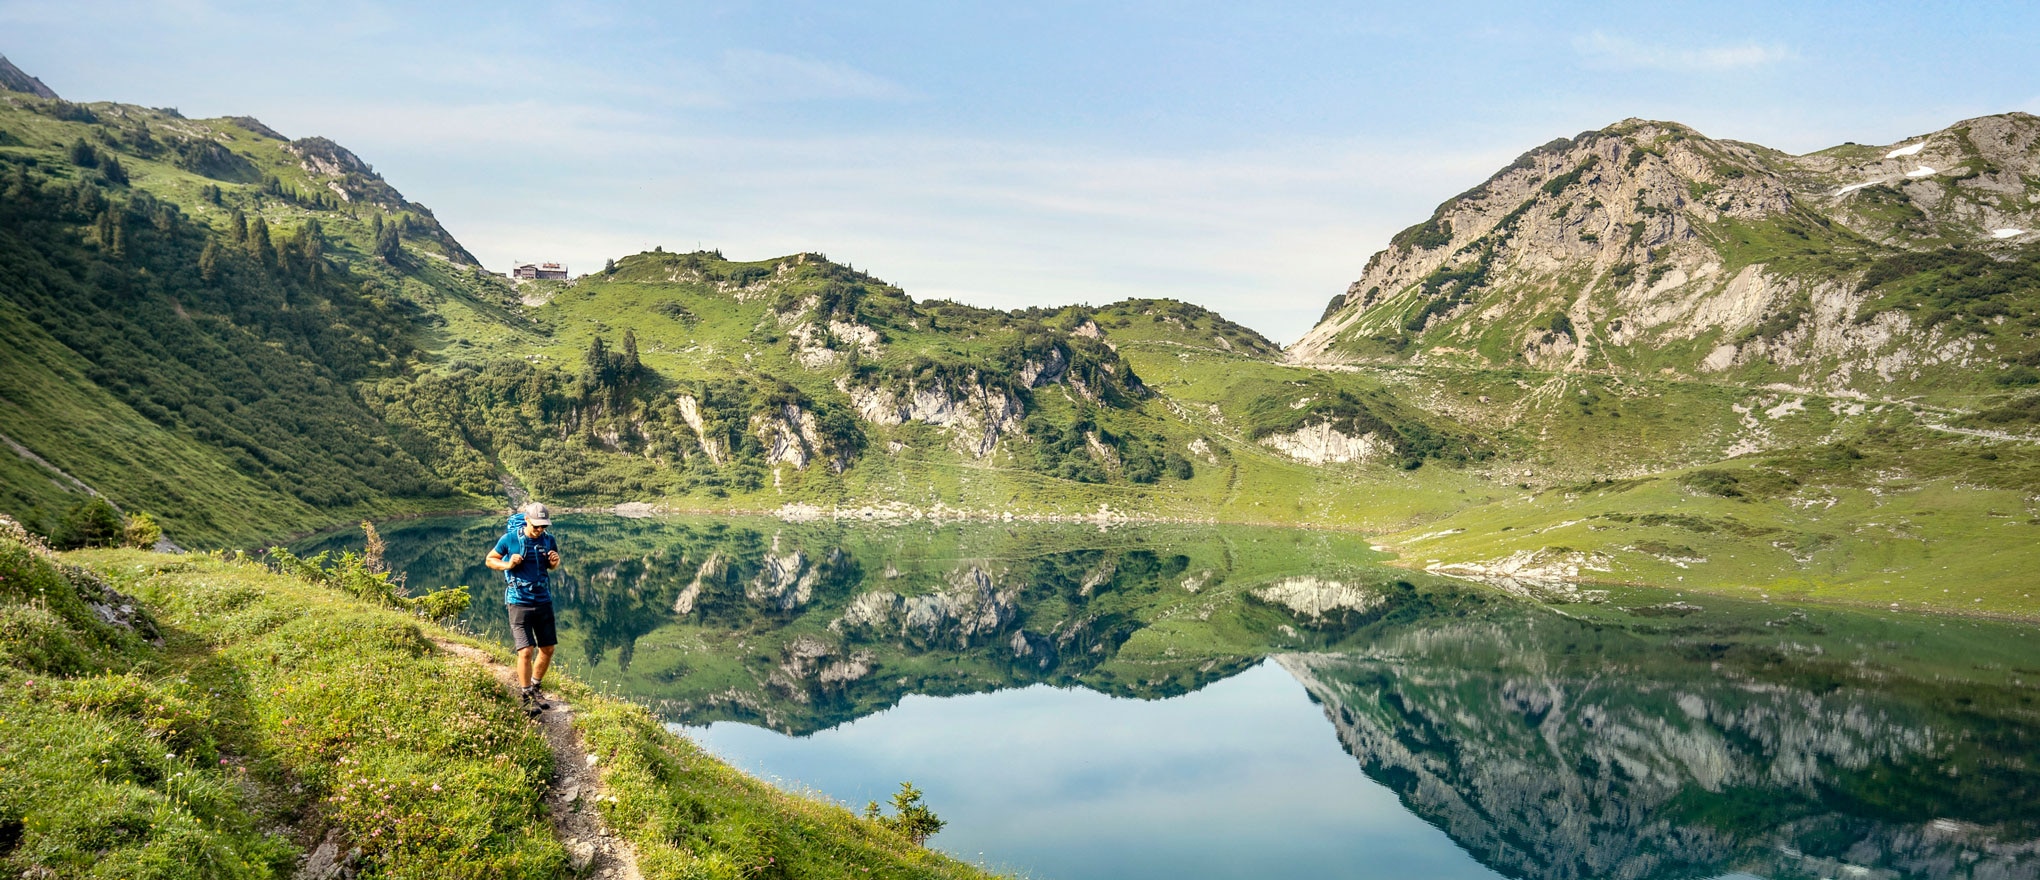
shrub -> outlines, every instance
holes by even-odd
[[[53,543],[60,549],[113,546],[121,540],[124,530],[121,516],[109,502],[97,496],[93,496],[72,507],[63,517],[53,537]]]
[[[153,518],[145,513],[137,513],[126,520],[122,535],[122,545],[130,548],[143,549],[152,549],[162,537],[162,530]]]
[[[947,824],[921,802],[923,793],[909,781],[903,781],[891,800],[895,815],[889,817],[883,816],[877,801],[868,802],[863,816],[901,834],[917,845],[925,845],[926,840]]]

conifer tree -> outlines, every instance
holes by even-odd
[[[221,251],[217,243],[209,240],[201,252],[198,262],[198,266],[202,280],[209,284],[215,283],[219,280],[220,272],[219,264],[221,256]]]
[[[247,242],[249,254],[260,265],[265,268],[276,268],[276,254],[267,222],[263,217],[257,216],[250,222],[247,232]]]
[[[247,218],[239,208],[235,208],[230,215],[230,233],[233,241],[238,244],[246,243],[248,234]]]
[[[68,150],[69,159],[75,166],[88,168],[95,167],[100,163],[97,151],[81,137],[73,141]]]
[[[124,167],[115,156],[108,154],[100,164],[102,172],[110,182],[125,186],[130,182]]]
[[[401,257],[401,238],[398,225],[394,223],[378,224],[373,249],[374,254],[388,263],[397,263]]]
[[[638,347],[633,330],[627,328],[623,338],[623,353],[621,367],[621,379],[626,382],[634,382],[639,378],[642,367],[639,357]]]
[[[608,387],[612,382],[612,369],[610,359],[601,337],[597,336],[593,340],[585,355],[586,377],[589,385],[594,388]]]

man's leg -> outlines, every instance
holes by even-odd
[[[551,651],[550,647],[542,649],[543,653],[535,676],[533,668],[533,658],[534,648],[530,646],[517,649],[517,662],[515,666],[515,677],[517,686],[521,689],[529,686],[536,677],[541,676],[549,662]]]
[[[537,658],[535,666],[531,668],[526,679],[526,683],[537,683],[542,681],[549,667],[556,645],[545,645],[537,648]]]

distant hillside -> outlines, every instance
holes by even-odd
[[[1783,382],[1824,391],[1974,396],[2039,383],[2040,345],[2033,332],[2040,322],[2040,119],[2017,113],[1974,119],[1891,146],[1841,146],[1805,156],[1709,138],[1676,123],[1630,120],[1535,149],[1399,235],[1288,355],[1296,363],[1402,362],[1617,371],[1751,382]]]

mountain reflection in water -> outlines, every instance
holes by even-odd
[[[1335,739],[1365,776],[1491,871],[1540,878],[1710,877],[1738,871],[1765,877],[2040,877],[2040,639],[2031,627],[1622,590],[1598,604],[1537,605],[1476,586],[1383,566],[1360,536],[1245,527],[789,524],[769,519],[567,517],[557,525],[567,563],[555,582],[564,661],[577,676],[615,689],[682,726],[736,721],[797,737],[854,723],[914,695],[994,694],[1041,683],[1151,702],[1196,691],[1272,660],[1320,706],[1311,736]],[[388,560],[417,586],[469,583],[477,599],[470,626],[504,640],[498,577],[480,564],[501,518],[431,518],[387,524]],[[1214,819],[1198,840],[1224,839],[1230,801],[1202,805]],[[1389,865],[1363,860],[1342,868],[1355,876],[1391,876]],[[337,535],[302,550],[348,547],[359,540]],[[1300,810],[1363,810],[1318,799]],[[998,848],[976,829],[958,839]]]

